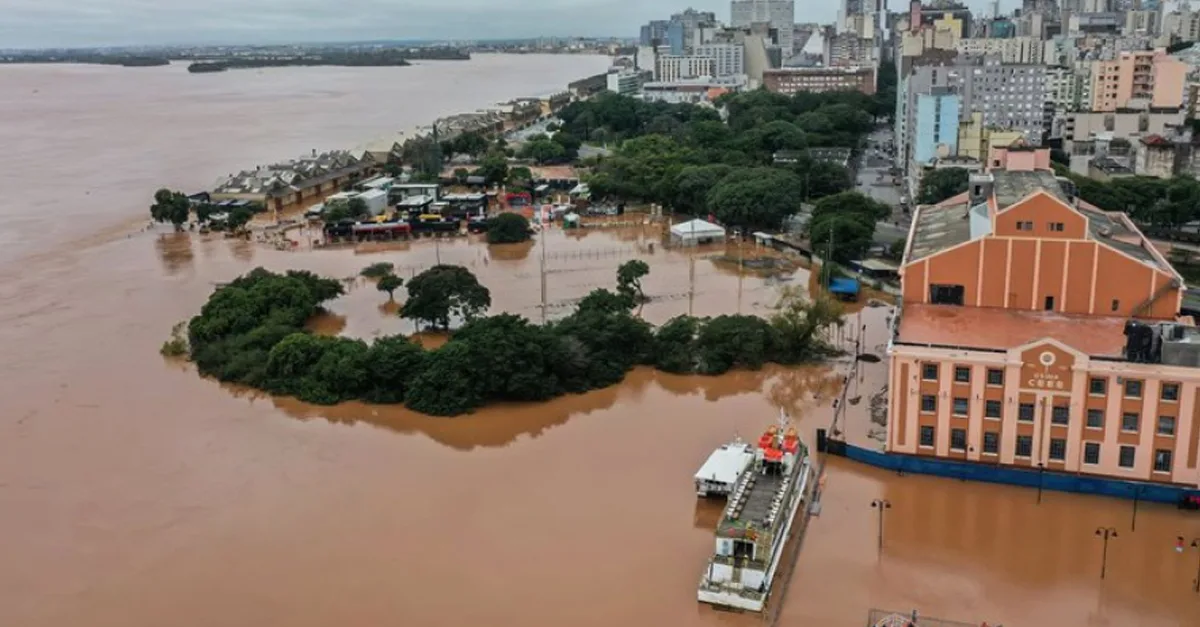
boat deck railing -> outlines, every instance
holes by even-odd
[[[914,616],[912,611],[903,612],[877,609],[871,609],[868,614],[867,627],[980,627],[981,623],[966,623],[918,615]],[[985,627],[989,623],[982,623]],[[994,627],[1003,627],[998,624]]]

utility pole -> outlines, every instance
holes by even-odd
[[[743,245],[744,243],[743,239],[739,238],[738,245],[738,281],[737,304],[737,312],[740,316],[742,312],[741,308],[742,302],[743,281],[744,267]]]
[[[689,280],[688,303],[688,315],[693,316],[694,292],[695,269],[694,266],[694,249],[689,254]],[[691,246],[696,246],[695,235],[695,220],[693,220],[691,226],[692,239]]]
[[[544,226],[540,234],[541,258],[541,297],[542,325],[546,325],[547,309],[547,279],[546,256],[546,247],[545,242],[546,232]]]

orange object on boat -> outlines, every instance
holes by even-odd
[[[758,447],[762,449],[767,449],[771,448],[774,443],[774,438],[769,434],[765,434],[760,437],[760,439],[758,443]]]
[[[767,461],[776,462],[780,461],[783,457],[783,453],[779,449],[773,448],[769,448],[764,451],[764,457]]]

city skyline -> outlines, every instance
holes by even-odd
[[[519,6],[508,6],[498,12],[495,4],[479,0],[461,0],[452,13],[435,0],[405,0],[403,4],[379,0],[347,0],[336,4],[307,0],[265,0],[249,5],[231,0],[213,0],[200,4],[176,0],[9,0],[0,29],[0,48],[17,48],[284,43],[376,40],[473,40],[567,36],[594,37],[636,37],[639,26],[652,19],[663,19],[688,8],[714,12],[722,23],[730,20],[730,2],[723,0],[527,0]],[[800,1],[796,7],[796,22],[834,22],[840,3],[814,5]],[[983,0],[968,0],[973,10],[982,11],[988,3]],[[1007,12],[1019,4],[1017,0],[1003,0],[1000,9]]]

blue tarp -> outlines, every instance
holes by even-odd
[[[856,279],[842,278],[834,278],[830,280],[829,290],[832,294],[856,296],[859,292],[859,283]]]

